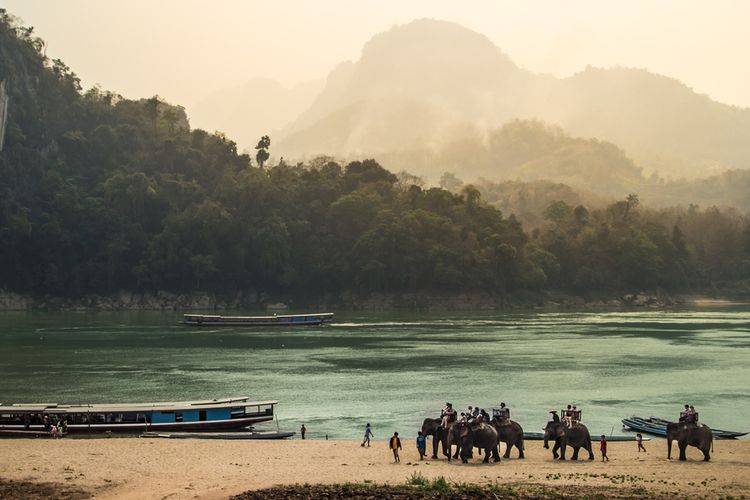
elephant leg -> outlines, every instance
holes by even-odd
[[[518,449],[519,454],[518,458],[521,459],[525,458],[524,453],[524,444],[522,440],[521,442],[516,444],[516,448]]]
[[[573,453],[571,459],[575,461],[578,460],[578,456],[580,447],[573,447]]]
[[[507,458],[506,459],[510,458],[511,447],[512,447],[510,443],[506,443],[506,450],[504,454],[503,453],[503,458]],[[500,449],[500,445],[498,445],[498,449]]]
[[[587,450],[589,454],[589,460],[594,460],[595,457],[594,456],[593,450],[590,442],[589,441]]]
[[[440,442],[436,432],[436,434],[433,434],[432,445],[433,448],[432,459],[438,459],[438,455],[437,453]]]
[[[710,449],[709,445],[706,445],[701,451],[703,452],[704,456],[704,461],[708,462],[709,460],[710,462]]]
[[[561,444],[560,447],[560,460],[566,460],[565,454],[567,445],[565,444]]]
[[[671,459],[672,441],[672,440],[668,438],[667,440],[668,452],[668,459]]]
[[[494,462],[500,462],[501,460],[499,450],[499,446],[497,446],[492,449],[493,459]]]
[[[679,460],[682,461],[686,461],[686,452],[687,444],[685,444],[679,443],[678,445],[680,453],[679,454]]]
[[[483,459],[483,463],[489,463],[490,453],[491,455],[491,450],[488,448],[484,450],[485,452],[484,456],[486,457]]]

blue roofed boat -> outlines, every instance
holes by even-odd
[[[634,416],[622,420],[623,425],[629,429],[635,431],[662,437],[666,437],[667,432],[666,429],[667,425],[670,421],[656,417],[643,418],[638,416]],[[749,433],[745,432],[730,431],[717,429],[711,429],[715,439],[735,439],[744,436]]]
[[[188,313],[183,316],[183,324],[191,326],[205,326],[209,327],[220,326],[293,326],[320,325],[333,322],[334,317],[334,313],[281,314],[277,314],[266,316],[232,316],[208,315]]]
[[[47,403],[0,405],[0,434],[10,434],[16,432],[44,432],[49,425],[44,422],[66,421],[68,433],[119,431],[141,432],[180,431],[216,431],[245,429],[253,424],[273,420],[276,401],[252,401],[247,397],[197,401],[118,404],[64,405]]]

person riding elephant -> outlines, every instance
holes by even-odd
[[[450,457],[450,451],[448,441],[448,435],[452,426],[455,424],[450,423],[448,429],[443,428],[442,423],[442,418],[427,418],[423,421],[422,432],[425,437],[430,436],[432,437],[432,449],[433,447],[432,459],[438,459],[438,447],[441,443],[443,456]]]
[[[512,420],[496,417],[491,420],[491,425],[495,428],[498,433],[499,441],[506,444],[506,450],[503,456],[506,459],[510,457],[511,449],[514,445],[517,449],[519,454],[518,459],[524,459],[524,444],[523,429],[520,424]]]
[[[501,459],[498,450],[498,433],[492,425],[481,423],[472,424],[459,422],[453,426],[451,430],[449,444],[454,443],[459,445],[461,459],[463,463],[468,463],[468,459],[472,457],[472,449],[476,447],[484,450],[485,457],[482,463],[488,463],[491,454],[494,462],[499,462]]]
[[[703,424],[684,422],[672,423],[667,424],[667,431],[668,459],[671,459],[672,443],[676,439],[679,450],[679,460],[686,461],[686,450],[687,446],[693,446],[699,449],[704,455],[704,461],[710,461],[710,452],[713,451],[713,435],[711,429],[707,426]]]
[[[573,448],[573,452],[572,459],[577,461],[580,448],[587,450],[589,454],[589,461],[594,459],[590,434],[586,426],[580,423],[570,428],[562,422],[549,421],[545,427],[544,442],[544,448],[549,449],[548,441],[553,440],[555,444],[552,450],[553,457],[557,460],[559,451],[559,460],[565,460],[566,447],[569,446]]]

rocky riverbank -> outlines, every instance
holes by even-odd
[[[272,296],[268,294],[253,292],[240,292],[222,295],[203,292],[179,294],[165,291],[138,293],[125,291],[110,295],[90,295],[75,299],[54,297],[39,297],[0,291],[0,311],[52,310],[57,311],[215,311],[219,312],[244,311],[331,310],[392,311],[401,310],[456,311],[545,309],[556,310],[638,308],[650,308],[659,309],[683,306],[717,306],[748,301],[705,295],[675,295],[642,291],[605,294],[576,295],[565,292],[518,292],[510,294],[492,294],[479,292],[439,293],[377,293],[365,295],[350,293],[312,297]]]

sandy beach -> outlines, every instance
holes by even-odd
[[[498,464],[481,465],[476,457],[470,464],[440,460],[420,460],[411,440],[406,441],[401,464],[395,464],[385,442],[377,441],[368,449],[353,441],[323,441],[319,440],[263,441],[176,440],[133,438],[106,438],[70,439],[59,440],[39,439],[0,439],[0,479],[60,484],[81,489],[92,496],[103,499],[224,498],[250,490],[297,483],[324,484],[352,482],[402,484],[415,472],[432,479],[441,476],[452,482],[513,485],[542,484],[562,490],[573,485],[584,485],[643,489],[656,493],[676,492],[683,496],[720,497],[750,495],[750,441],[717,441],[711,462],[704,464],[698,451],[690,448],[687,463],[666,460],[666,443],[660,440],[646,442],[648,453],[637,454],[634,442],[609,443],[610,462],[555,462],[539,441],[527,442],[527,457],[521,461],[513,457]]]

